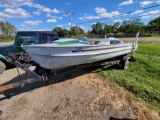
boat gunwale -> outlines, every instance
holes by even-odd
[[[107,54],[117,52],[130,50],[131,51],[133,50],[131,48],[127,48],[125,49],[119,50],[107,52],[104,50],[102,51],[101,49],[101,52],[94,52],[96,53],[91,52],[89,53],[88,51],[86,55],[86,52],[81,52],[71,53],[67,53],[63,54],[65,53],[59,54],[49,54],[35,53],[31,53],[29,54],[35,55],[48,56],[53,57],[54,56],[55,57],[66,56],[70,57],[68,56],[73,56],[71,57],[76,56],[76,57],[79,56],[87,56],[92,55],[103,54]]]
[[[68,48],[68,47],[72,48],[85,47],[95,47],[108,46],[120,46],[124,47],[125,46],[131,45],[135,42],[131,42],[127,43],[117,44],[101,45],[88,45],[84,44],[84,45],[75,46],[71,45],[72,46],[68,45],[58,45],[54,46],[53,44],[53,46],[50,44],[46,45],[48,44],[45,44],[41,45],[43,44],[33,45],[27,45],[21,47],[23,48],[30,48],[28,47],[33,48],[38,48],[36,47],[42,48],[46,48],[44,47],[51,48]]]

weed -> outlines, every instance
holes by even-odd
[[[160,46],[156,44],[140,44],[138,49],[135,55],[136,59],[136,61],[134,62],[130,62],[130,67],[126,70],[122,70],[118,69],[113,66],[106,66],[101,69],[97,70],[98,75],[105,77],[106,77],[117,83],[121,86],[122,86],[126,89],[131,92],[137,97],[142,98],[146,103],[148,107],[160,113],[160,56]]]

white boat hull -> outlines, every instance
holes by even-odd
[[[100,61],[105,60],[123,55],[127,54],[133,51],[134,47],[133,48],[133,43],[123,43],[125,44],[109,45],[91,45],[73,46],[54,46],[51,44],[41,45],[37,45],[23,46],[24,49],[32,59],[42,67],[48,69],[58,69],[67,67],[81,64],[92,63]]]

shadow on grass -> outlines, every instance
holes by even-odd
[[[113,70],[123,70],[123,67],[116,64],[114,65],[110,65],[103,67],[100,69],[96,70],[96,72],[104,71]]]

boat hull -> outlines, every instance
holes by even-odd
[[[92,46],[94,45],[70,46],[61,46],[43,45],[39,45],[23,46],[24,49],[32,59],[42,67],[48,69],[58,69],[67,67],[81,64],[92,63],[105,60],[116,57],[120,56],[125,55],[133,51],[133,44],[131,43],[125,43],[127,44],[108,45],[98,45]]]

